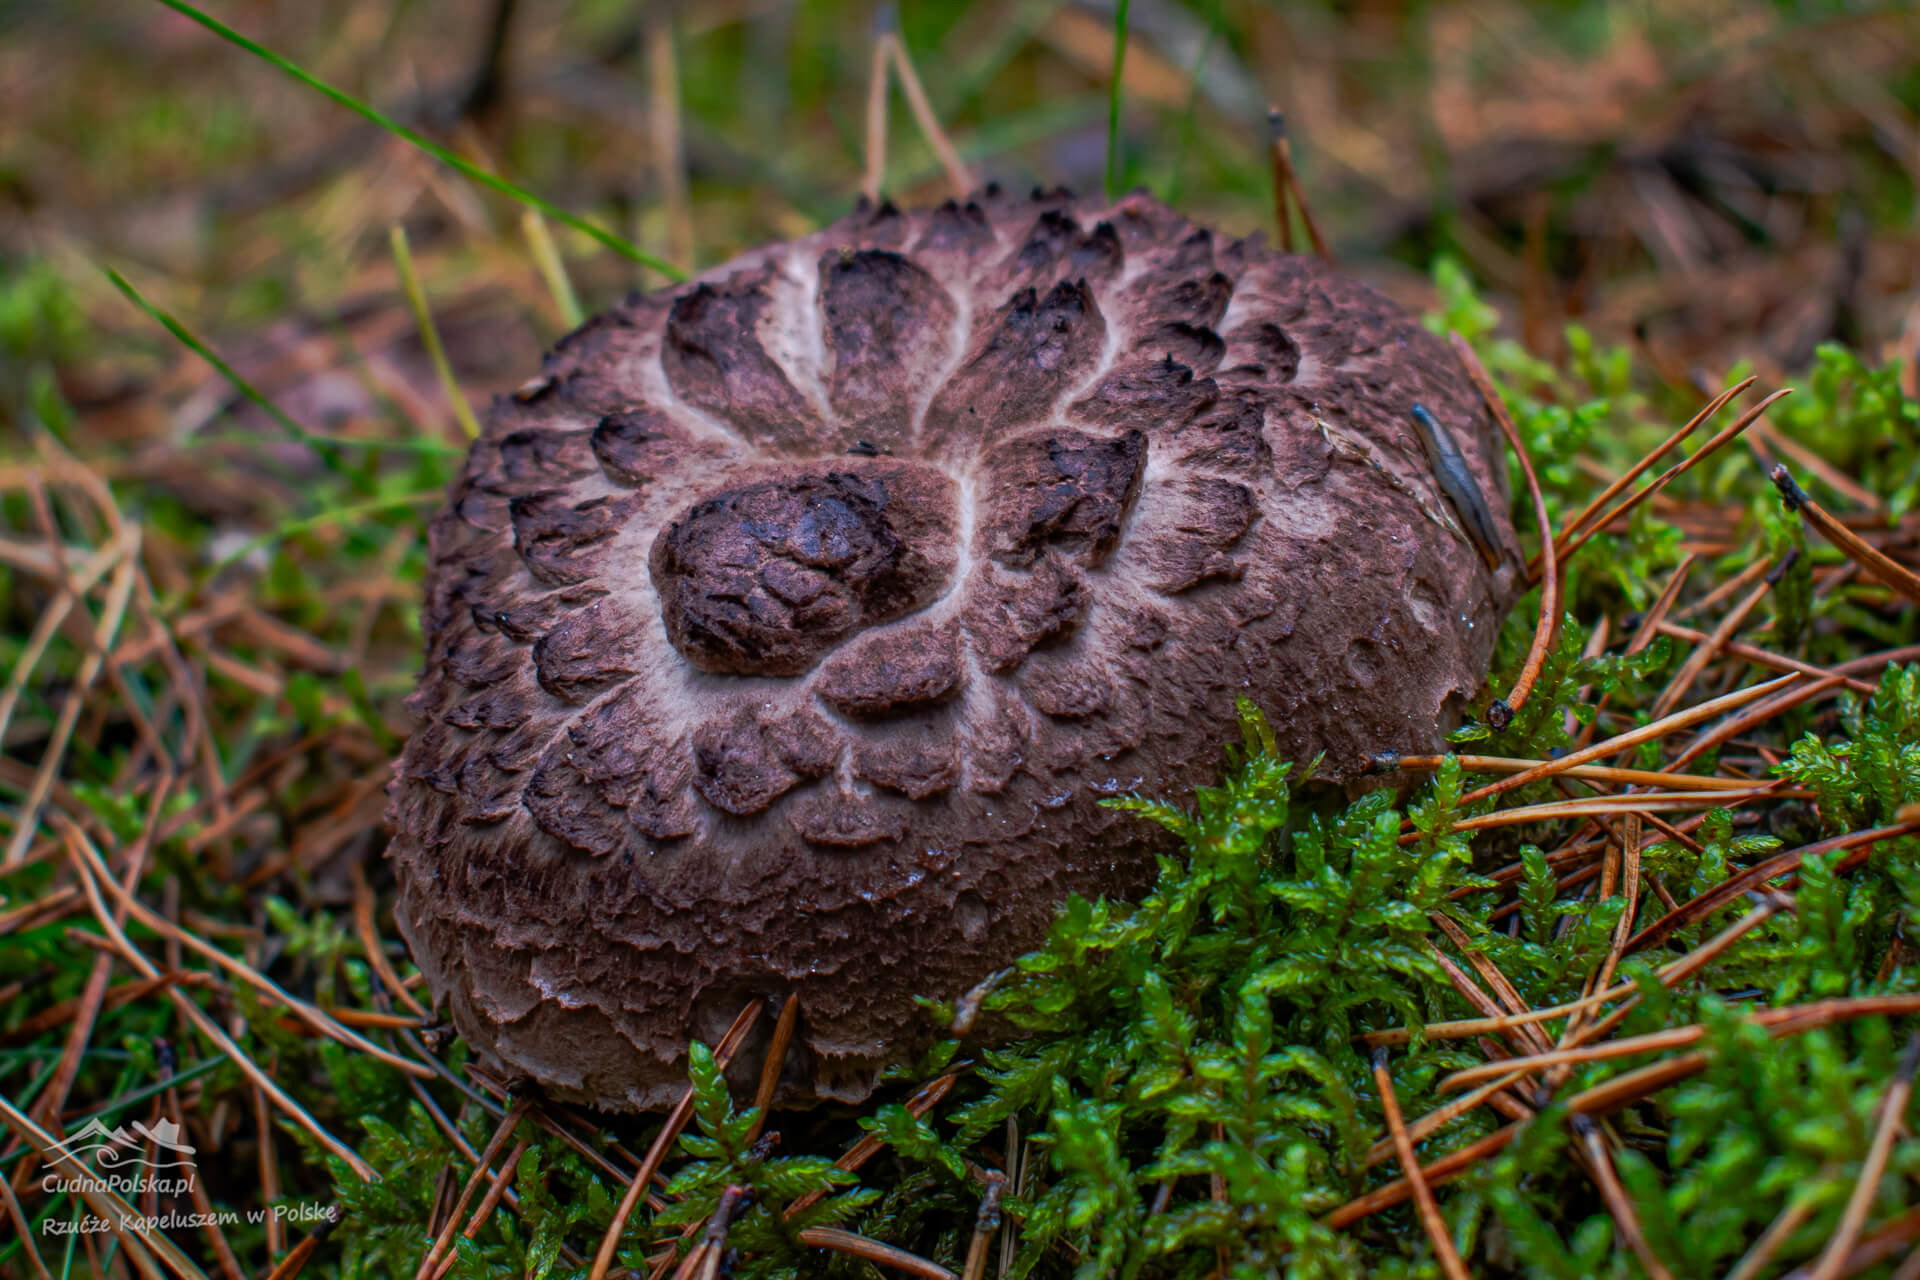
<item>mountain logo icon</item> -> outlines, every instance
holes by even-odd
[[[150,1126],[136,1120],[131,1126],[108,1126],[96,1116],[55,1148],[82,1165],[91,1162],[96,1168],[107,1169],[137,1166],[153,1168],[192,1167],[196,1148],[186,1141],[185,1129],[170,1118],[162,1118]],[[147,1143],[154,1147],[152,1158],[147,1157]]]

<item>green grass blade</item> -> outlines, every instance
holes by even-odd
[[[1118,0],[1115,19],[1114,55],[1110,89],[1105,187],[1106,197],[1110,200],[1118,197],[1121,169],[1120,117],[1122,98],[1122,81],[1128,32],[1129,0]]]
[[[659,272],[675,282],[687,279],[684,271],[642,250],[621,237],[471,163],[365,103],[315,77],[307,71],[199,10],[186,0],[158,0],[232,44],[264,60],[286,74],[437,159],[473,181],[509,197],[587,235],[628,260]]]
[[[214,562],[204,578],[210,582],[225,570],[254,552],[270,547],[286,538],[332,525],[350,522],[364,516],[376,515],[411,507],[430,505],[445,501],[446,491],[443,487],[408,492],[325,509],[311,515],[286,521],[238,546]]]
[[[268,415],[296,441],[315,448],[320,446],[371,449],[441,455],[463,455],[464,449],[439,441],[394,441],[358,438],[314,432],[304,428],[173,316],[151,302],[113,268],[102,268],[107,277],[130,303],[168,331],[173,337],[219,372],[238,392]],[[214,443],[212,437],[202,443]]]
[[[480,426],[464,393],[459,385],[440,339],[415,269],[404,227],[396,221],[390,229],[390,247],[405,297],[414,316],[422,341],[449,405],[450,410],[469,440],[479,437]]]
[[[167,330],[171,335],[219,372],[235,389],[266,413],[294,439],[306,444],[316,443],[311,433],[294,420],[170,314],[151,303],[114,268],[102,268],[108,278],[129,302]]]

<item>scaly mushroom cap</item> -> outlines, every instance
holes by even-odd
[[[801,999],[782,1100],[864,1099],[879,1072],[935,1037],[912,997],[954,998],[1043,939],[1054,907],[1069,894],[1126,896],[1148,885],[1165,833],[1099,801],[1138,790],[1180,800],[1217,773],[1239,695],[1263,707],[1285,751],[1343,783],[1367,753],[1432,751],[1479,683],[1516,581],[1494,425],[1444,345],[1370,288],[1251,240],[1224,245],[1144,195],[1100,207],[1057,193],[1016,200],[992,190],[914,214],[865,206],[824,232],[743,255],[690,285],[630,298],[561,341],[541,377],[497,404],[432,530],[418,722],[391,788],[400,924],[434,995],[483,1062],[571,1101],[648,1110],[679,1096],[689,1038],[711,1042],[751,999]],[[1409,410],[1419,401],[1454,435],[1509,552],[1490,572],[1431,470]]]

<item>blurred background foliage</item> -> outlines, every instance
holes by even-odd
[[[1763,375],[1803,367],[1830,337],[1876,352],[1916,337],[1914,198],[1920,174],[1920,17],[1902,7],[1831,3],[1617,2],[1272,4],[1237,0],[1136,0],[1124,77],[1120,174],[1236,234],[1269,224],[1264,108],[1285,110],[1307,189],[1340,257],[1418,305],[1435,255],[1450,254],[1508,310],[1516,332],[1536,355],[1564,359],[1563,320],[1640,347],[1662,379],[1685,385],[1748,358]],[[263,388],[336,417],[375,409],[317,384],[345,341],[384,378],[431,403],[438,395],[398,314],[386,227],[404,219],[423,256],[457,369],[475,394],[513,383],[559,326],[518,233],[517,211],[160,5],[139,0],[0,4],[0,338],[13,366],[51,360],[76,406],[105,417],[169,371],[176,379],[112,425],[131,444],[203,426],[210,405],[179,411],[194,374],[101,281],[94,264],[119,265],[159,301],[270,374]],[[245,0],[212,5],[213,15],[461,153],[672,258],[702,266],[838,216],[858,189],[873,5],[836,0],[530,4],[509,0]],[[1005,182],[1101,186],[1114,6],[1092,0],[912,0],[896,16],[937,111],[976,170]],[[945,195],[939,166],[897,100],[887,192],[904,203]],[[561,241],[589,309],[648,278],[580,236]],[[693,235],[668,215],[671,103],[677,103]]]

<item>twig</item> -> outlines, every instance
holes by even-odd
[[[62,1166],[71,1171],[75,1191],[96,1214],[108,1222],[123,1241],[137,1239],[161,1257],[183,1280],[207,1280],[201,1269],[162,1234],[147,1227],[137,1209],[102,1182],[97,1174],[72,1155],[52,1135],[15,1107],[4,1095],[0,1095],[0,1118],[50,1165]]]
[[[1387,1064],[1387,1049],[1379,1048],[1373,1055],[1372,1071],[1387,1125],[1411,1190],[1419,1220],[1433,1248],[1442,1270],[1449,1280],[1470,1280],[1469,1274],[1446,1227],[1431,1189],[1422,1174],[1417,1156],[1403,1119]]]
[[[175,985],[165,988],[179,1011],[254,1083],[269,1095],[281,1110],[368,1183],[378,1181],[376,1171],[349,1147],[332,1136],[250,1059],[214,1020]],[[113,948],[146,978],[159,977],[159,971],[129,940],[119,927],[93,879],[88,859],[82,855],[81,848],[92,849],[83,830],[63,819],[64,834],[71,861],[96,917]]]
[[[1765,882],[1798,870],[1805,857],[1841,849],[1854,849],[1914,832],[1920,822],[1901,822],[1890,826],[1852,832],[1781,853],[1734,874],[1725,881],[1657,920],[1630,939],[1627,949],[1633,951],[1658,944],[1683,925],[1710,915]]]
[[[1277,111],[1269,109],[1269,130],[1276,166],[1306,231],[1309,242],[1315,253],[1329,266],[1335,265],[1335,260],[1313,216],[1293,161],[1290,139],[1286,130],[1284,116]],[[1291,228],[1287,232],[1286,248],[1291,251]]]
[[[1630,1199],[1620,1182],[1610,1153],[1602,1140],[1599,1127],[1590,1116],[1575,1114],[1570,1124],[1586,1152],[1588,1168],[1612,1217],[1651,1280],[1671,1280],[1671,1273],[1653,1252],[1646,1238]]]
[[[1618,754],[1641,743],[1658,739],[1785,689],[1802,679],[1797,672],[1768,682],[1736,691],[1618,735],[1610,739],[1476,789],[1463,796],[1460,803],[1464,805],[1562,773],[1573,767]]]
[[[1883,1098],[1872,1141],[1839,1223],[1812,1270],[1810,1280],[1837,1280],[1871,1210],[1895,1137],[1900,1128],[1920,1064],[1920,1032],[1914,1032],[1901,1056],[1894,1078]]]
[[[692,1115],[695,1101],[695,1089],[691,1084],[671,1110],[628,1186],[596,1254],[589,1280],[607,1280],[626,1223],[664,1161],[673,1143]],[[761,1013],[762,1002],[757,999],[748,1004],[735,1019],[714,1050],[715,1064],[724,1070]]]
[[[959,1280],[953,1272],[931,1261],[890,1245],[841,1229],[825,1227],[800,1229],[796,1239],[809,1246],[842,1253],[928,1280]]]
[[[1282,252],[1293,253],[1295,248],[1289,201],[1291,161],[1286,139],[1285,116],[1279,108],[1269,105],[1267,115],[1273,206],[1278,245]]]
[[[1561,557],[1568,560],[1596,534],[1634,509],[1731,440],[1743,432],[1775,402],[1791,393],[1792,388],[1781,388],[1748,410],[1732,424],[1708,440],[1694,453],[1668,469],[1569,540],[1561,552]]]
[[[1679,669],[1657,697],[1650,710],[1650,715],[1657,719],[1667,714],[1689,690],[1708,665],[1719,657],[1725,645],[1769,592],[1777,579],[1777,574],[1770,571],[1754,589],[1728,612],[1706,640],[1691,651]],[[1782,570],[1791,566],[1792,555],[1779,566]]]
[[[1861,567],[1894,591],[1914,603],[1920,603],[1920,577],[1881,552],[1828,513],[1798,486],[1785,464],[1775,466],[1769,475],[1789,510],[1797,512],[1825,538]]]
[[[1675,790],[1750,790],[1755,785],[1751,781],[1720,776],[1635,769],[1595,765],[1580,765],[1562,771],[1558,776],[1631,785],[1659,786]],[[1526,771],[1551,762],[1522,758],[1470,755],[1399,756],[1389,754],[1375,757],[1372,762],[1378,772],[1402,769],[1427,771],[1440,769],[1448,760],[1455,760],[1464,772],[1510,774]]]
[[[1449,335],[1455,352],[1518,459],[1531,497],[1542,542],[1540,582],[1541,592],[1539,618],[1528,654],[1509,694],[1488,706],[1487,722],[1496,732],[1505,729],[1525,704],[1551,652],[1559,630],[1561,585],[1557,569],[1557,556],[1549,512],[1535,470],[1501,396],[1472,347],[1456,332]]]
[[[745,1139],[749,1147],[758,1139],[770,1112],[797,1022],[799,1001],[797,993],[791,993],[784,1002],[768,1047],[756,1093],[754,1105],[759,1114]]]
[[[1656,462],[1681,443],[1701,425],[1717,414],[1725,405],[1752,385],[1757,380],[1751,376],[1717,394],[1690,420],[1594,498],[1562,531],[1558,541],[1563,554],[1573,538],[1581,533],[1587,522]],[[1531,565],[1528,576],[1535,576]]]
[[[959,1078],[957,1072],[948,1072],[928,1083],[906,1105],[907,1112],[917,1119],[926,1115],[951,1089]],[[884,1143],[870,1134],[856,1141],[835,1163],[836,1168],[850,1172],[855,1171],[886,1147]],[[823,1189],[808,1193],[791,1203],[782,1213],[782,1219],[789,1219],[818,1203],[827,1194]]]
[[[135,580],[140,539],[135,525],[115,567],[106,604],[93,632],[75,678],[62,701],[61,711],[24,804],[17,811],[17,825],[0,866],[16,866],[23,860],[39,822],[40,813],[66,756],[81,711],[101,671],[128,608]]]
[[[415,1280],[428,1280],[437,1275],[442,1257],[447,1254],[466,1214],[467,1207],[482,1181],[491,1181],[493,1163],[512,1136],[531,1106],[531,1098],[523,1097],[515,1100],[480,1153],[473,1171],[466,1180],[442,1229],[431,1245],[415,1273]]]
[[[385,952],[376,928],[374,916],[375,900],[362,863],[355,861],[352,865],[353,911],[356,929],[367,960],[387,992],[421,1018],[431,1017],[429,1011],[406,989]]]
[[[1741,658],[1752,664],[1780,672],[1797,671],[1814,679],[1835,675],[1834,671],[1740,641],[1729,640],[1719,646],[1724,656]],[[1656,632],[1692,644],[1702,644],[1710,639],[1706,633],[1663,619],[1653,624]],[[1857,693],[1870,696],[1877,689],[1873,682],[1842,676],[1845,686]]]
[[[648,123],[656,177],[665,209],[668,261],[691,268],[694,258],[694,226],[690,203],[672,6],[652,6],[644,35],[649,77],[649,104]]]
[[[432,1071],[415,1062],[388,1051],[345,1027],[321,1009],[295,997],[255,969],[190,932],[182,929],[147,907],[115,879],[90,843],[79,844],[80,854],[90,862],[99,884],[130,916],[162,935],[176,940],[280,1004],[318,1033],[403,1071],[425,1078],[432,1078]]]
[[[977,185],[974,175],[962,160],[940,124],[916,72],[903,39],[895,31],[882,38],[890,40],[894,65],[910,107],[925,138],[945,169],[952,195],[963,200]]]
[[[961,1280],[983,1280],[990,1246],[1001,1220],[1000,1202],[1008,1180],[1006,1175],[998,1171],[989,1171],[986,1176],[987,1184],[976,1218],[974,1231],[970,1240]]]
[[[12,1222],[26,1254],[33,1265],[35,1273],[41,1280],[52,1280],[52,1275],[41,1258],[33,1236],[31,1224],[9,1182],[0,1177],[0,1199],[4,1200],[7,1216]]]
[[[329,1216],[297,1244],[293,1250],[268,1275],[267,1280],[293,1280],[300,1275],[314,1254],[344,1218],[345,1214],[336,1207],[330,1207]]]
[[[1708,1033],[1705,1025],[1698,1023],[1580,1048],[1559,1048],[1537,1055],[1505,1059],[1453,1072],[1434,1085],[1436,1093],[1446,1093],[1512,1072],[1528,1074],[1550,1067],[1586,1063],[1686,1047],[1699,1042]],[[1839,1021],[1867,1016],[1897,1016],[1920,1013],[1920,995],[1898,995],[1829,1000],[1760,1011],[1746,1018],[1752,1025],[1769,1029],[1775,1038]]]

